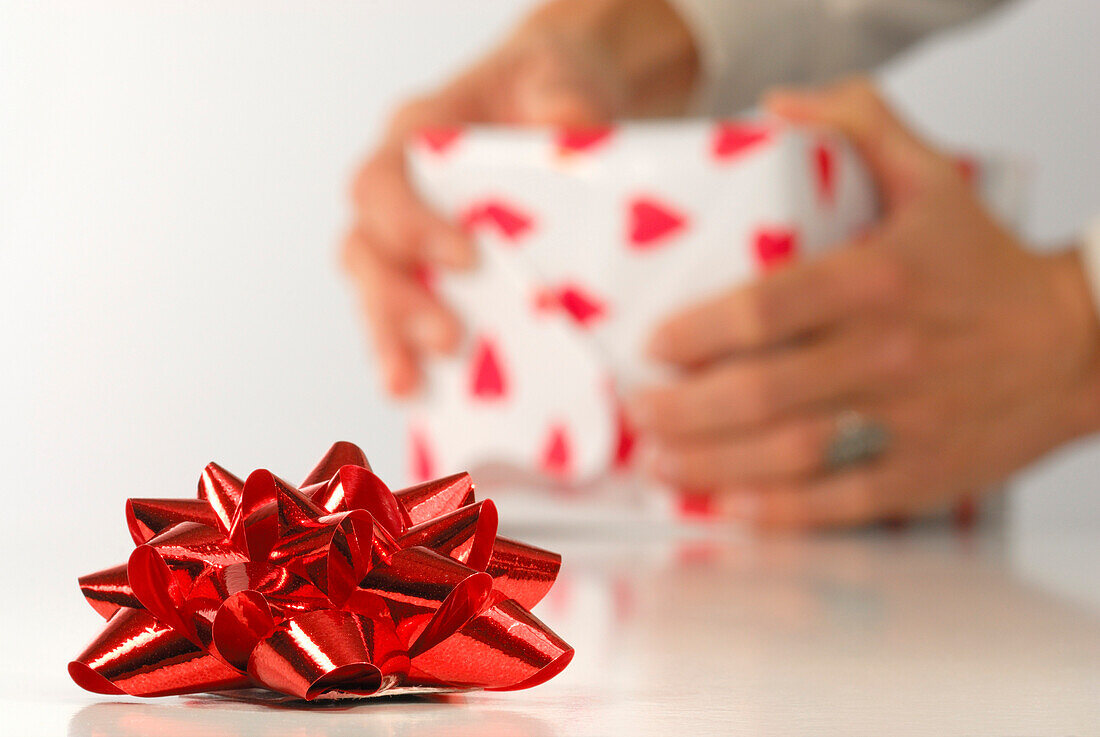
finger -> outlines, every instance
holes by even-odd
[[[522,125],[546,125],[580,127],[596,125],[607,122],[613,116],[615,87],[602,82],[604,76],[598,59],[585,57],[577,48],[561,45],[560,41],[548,38],[541,38],[526,46],[512,67],[509,81],[511,85],[511,108],[508,119]]]
[[[550,90],[525,90],[517,98],[518,115],[524,123],[577,127],[597,125],[606,121],[607,116],[594,106],[584,93],[579,90],[554,88]]]
[[[454,313],[438,300],[424,281],[413,272],[399,267],[378,256],[365,236],[359,235],[352,238],[353,245],[362,251],[358,257],[353,256],[352,273],[372,313],[383,317],[398,326],[399,332],[415,347],[425,353],[449,353],[456,350],[462,327]]]
[[[381,262],[373,253],[368,243],[358,233],[352,233],[344,240],[343,261],[357,288],[361,310],[369,331],[384,385],[389,393],[398,396],[406,396],[414,391],[418,383],[419,373],[415,351],[401,331],[393,310],[386,302],[383,291],[375,289],[375,285],[382,284],[384,280],[380,273]]]
[[[456,317],[431,294],[429,290],[412,275],[379,256],[363,234],[353,233],[346,239],[344,251],[345,264],[358,290],[362,308],[390,389],[397,394],[406,395],[416,388],[418,373],[417,366],[419,354],[451,352],[457,345],[461,329]]]
[[[833,416],[813,415],[784,422],[755,433],[732,434],[686,442],[656,443],[648,463],[649,469],[659,480],[679,488],[705,489],[746,483],[787,481],[807,478],[824,470],[827,449],[835,431],[835,420]]]
[[[758,483],[771,483],[805,480],[831,471],[830,448],[836,440],[840,417],[853,411],[885,430],[888,441],[883,454],[924,452],[937,434],[942,442],[942,432],[929,424],[938,415],[921,398],[914,397],[888,402],[854,402],[835,409],[818,409],[786,418],[758,429],[687,440],[669,440],[652,443],[646,467],[660,480],[681,488],[706,489]]]
[[[753,283],[674,315],[656,329],[649,344],[649,353],[658,360],[685,367],[691,367],[741,352],[775,346],[829,325],[857,312],[888,308],[902,299],[904,274],[896,258],[889,256],[872,236],[860,247],[843,247],[818,259],[770,274]]]
[[[373,344],[385,387],[390,394],[400,397],[410,396],[418,389],[420,381],[419,360],[418,355],[393,320],[389,319],[372,306],[366,299],[361,299],[361,307],[373,340]]]
[[[402,144],[389,144],[379,151],[357,176],[351,192],[358,229],[371,233],[378,246],[395,263],[406,265],[424,262],[457,269],[469,268],[476,262],[474,243],[458,224],[449,221],[434,211],[421,200],[409,180]]]
[[[900,329],[888,334],[873,324],[829,333],[772,351],[732,358],[691,373],[670,384],[642,390],[628,400],[628,410],[638,428],[665,438],[696,438],[719,433],[750,430],[793,413],[824,405],[844,405],[849,397],[874,395],[880,391],[894,393],[909,381],[917,365],[917,339]]]
[[[850,139],[868,165],[889,200],[897,200],[912,190],[919,178],[931,168],[951,168],[950,162],[914,134],[889,107],[868,79],[856,77],[820,90],[776,90],[766,95],[764,105],[772,113],[797,123],[822,126],[835,129]]]
[[[761,528],[772,529],[798,530],[862,525],[905,513],[904,505],[898,502],[906,496],[905,483],[896,463],[867,464],[869,465],[801,484],[785,484],[747,489],[732,489],[716,500],[719,512]]]

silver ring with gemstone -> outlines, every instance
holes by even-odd
[[[836,416],[834,434],[826,449],[826,466],[832,470],[843,469],[873,460],[885,452],[890,442],[889,432],[882,423],[872,420],[854,410],[845,410]]]

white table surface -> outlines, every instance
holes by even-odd
[[[409,737],[604,735],[846,734],[1100,735],[1100,531],[986,531],[964,534],[937,527],[817,537],[759,539],[713,531],[688,532],[641,524],[613,530],[598,523],[579,528],[505,518],[506,533],[559,549],[566,559],[556,588],[534,611],[577,649],[574,661],[559,677],[535,689],[509,693],[473,693],[435,701],[381,700],[348,707],[273,708],[203,697],[144,700],[88,695],[67,680],[64,662],[95,634],[99,622],[72,587],[44,586],[23,616],[8,606],[1,623],[10,639],[0,682],[0,734],[128,737],[132,735],[283,736],[378,735]]]

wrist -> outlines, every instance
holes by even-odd
[[[1094,364],[1087,380],[1082,395],[1084,410],[1084,434],[1100,433],[1100,359]]]
[[[1081,372],[1071,404],[1071,410],[1077,435],[1100,432],[1100,314],[1092,290],[1081,252],[1075,247],[1048,257],[1051,263],[1055,292],[1062,308],[1062,313],[1074,339],[1074,348],[1080,348],[1082,357]]]

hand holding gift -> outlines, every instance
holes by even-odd
[[[427,269],[466,270],[477,260],[472,239],[464,229],[423,202],[412,183],[405,161],[405,146],[412,135],[425,130],[424,141],[434,148],[445,149],[457,133],[454,129],[471,124],[593,126],[621,117],[680,113],[686,106],[696,65],[695,53],[687,26],[664,0],[635,0],[629,3],[582,2],[552,3],[535,11],[497,48],[436,91],[406,101],[392,117],[382,140],[356,175],[352,189],[353,220],[342,249],[345,267],[358,287],[363,311],[388,391],[405,397],[421,386],[421,371],[425,358],[453,352],[464,329],[453,311],[425,287],[423,276]]]
[[[1097,367],[1100,330],[1076,254],[1034,255],[990,218],[954,162],[923,143],[899,122],[867,83],[854,80],[816,93],[777,92],[768,99],[770,110],[795,122],[833,128],[850,137],[871,169],[884,201],[884,219],[861,238],[818,260],[792,266],[672,317],[651,338],[652,355],[683,370],[677,382],[637,393],[630,405],[633,419],[658,442],[651,469],[658,477],[678,485],[713,489],[720,510],[770,527],[845,525],[942,508],[975,489],[988,488],[1018,468],[1063,443],[1096,428],[1100,398]],[[878,441],[861,453],[844,456],[845,420],[853,433],[877,433]]]
[[[1037,258],[991,220],[963,180],[971,178],[998,215],[1013,210],[1013,176],[971,165],[963,172],[915,140],[860,83],[822,95],[783,96],[769,107],[795,126],[733,126],[716,137],[711,153],[730,161],[707,189],[696,187],[701,146],[664,145],[613,119],[684,113],[697,84],[713,88],[716,70],[728,88],[706,92],[744,104],[745,92],[785,73],[783,44],[757,49],[775,63],[740,66],[745,49],[722,46],[752,38],[723,4],[642,0],[631,3],[556,0],[537,10],[503,46],[441,89],[407,104],[356,181],[354,225],[345,245],[345,263],[357,284],[388,388],[398,395],[429,390],[409,437],[412,475],[420,479],[476,461],[501,461],[573,484],[629,463],[641,441],[658,446],[647,468],[659,479],[698,490],[708,508],[776,527],[851,524],[939,509],[998,480],[1057,445],[1100,427],[1095,360],[1097,331],[1080,262],[1074,257]],[[483,151],[476,175],[496,183],[523,169],[563,176],[555,193],[512,180],[466,203],[451,195],[473,188],[467,171],[439,172],[484,141],[477,126],[496,123],[553,125],[554,144]],[[908,41],[861,38],[877,5],[856,3],[843,14],[864,44],[830,44],[828,59],[798,49],[789,62],[864,67]],[[633,395],[629,414],[620,400],[652,375],[639,370],[647,331],[665,321],[648,353],[674,377],[670,384]],[[609,236],[593,226],[594,180],[631,185],[613,193],[613,216],[626,225]],[[812,145],[823,127],[851,138],[875,176],[875,187],[864,184],[844,144]],[[870,222],[874,188],[883,194],[886,218],[859,247],[852,243]],[[828,257],[766,275],[759,285],[739,289],[746,281],[789,261],[847,245]],[[417,173],[401,153],[407,142],[436,159]],[[895,19],[916,37],[949,20]],[[475,261],[470,236],[479,240],[479,267],[470,277],[454,274]],[[681,246],[701,233],[709,259]],[[726,179],[737,166],[753,174],[734,187]],[[977,4],[959,4],[955,22],[974,13]],[[758,155],[769,149],[788,151],[786,158]],[[660,160],[676,148],[675,167]],[[416,186],[437,206],[425,208]],[[561,210],[548,216],[532,202]],[[622,260],[624,242],[637,258]]]

